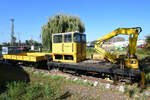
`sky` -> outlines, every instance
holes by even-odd
[[[47,23],[48,18],[53,16],[59,13],[60,12],[64,14],[69,14],[71,15],[80,17],[85,26],[85,33],[87,36],[87,41],[91,41],[96,39],[120,27],[124,28],[141,27],[143,31],[139,34],[139,39],[145,39],[146,35],[150,35],[150,0],[0,0],[0,43],[5,42],[10,42],[11,24],[10,20],[11,18],[15,19],[14,26],[15,24],[15,35],[18,39],[18,33],[20,36],[21,41],[32,39],[37,41],[41,41],[40,37],[41,29],[42,26]],[[127,38],[126,35],[125,38]],[[120,36],[123,37],[125,36]]]

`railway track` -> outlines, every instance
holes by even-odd
[[[23,66],[22,67],[23,69],[28,71],[32,73],[40,73],[48,75],[48,74],[51,75],[61,76],[68,80],[68,79],[71,80],[75,81],[78,80],[82,80],[84,82],[88,82],[92,83],[97,82],[101,84],[101,85],[104,84],[110,84],[114,85],[113,80],[109,80],[108,78],[101,78],[95,75],[90,74],[92,75],[87,74],[89,75],[84,74],[83,76],[83,74],[71,73],[68,71],[66,72],[65,70],[65,72],[58,69],[47,70],[43,69],[36,69],[31,67]],[[121,85],[122,84],[126,84],[123,82],[118,82],[117,84]]]
[[[95,82],[97,82],[101,84],[102,85],[103,83],[103,85],[107,84],[111,84],[113,86],[117,85],[121,85],[126,84],[127,81],[129,84],[129,80],[118,80],[117,82],[110,78],[112,77],[108,76],[103,76],[99,74],[91,72],[92,73],[86,73],[83,71],[84,72],[80,71],[81,72],[73,71],[71,69],[71,71],[67,69],[58,68],[54,68],[50,70],[44,69],[37,69],[27,66],[23,66],[21,65],[22,68],[32,73],[38,73],[47,74],[59,76],[65,77],[67,79],[74,80],[72,81],[76,80],[80,80],[84,81],[82,82],[87,81],[93,84]]]

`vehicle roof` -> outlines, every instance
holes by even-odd
[[[59,33],[53,34],[51,35],[55,35],[66,34],[72,34],[76,33],[80,34],[84,34],[85,33],[77,32],[67,32],[63,33]]]

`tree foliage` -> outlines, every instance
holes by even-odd
[[[30,39],[31,40],[26,40],[25,43],[26,46],[33,46],[31,45],[38,46],[42,46],[40,45],[42,44],[37,41]]]
[[[78,31],[82,33],[85,32],[85,28],[83,23],[81,21],[79,17],[75,16],[60,14],[58,14],[48,19],[48,21],[44,26],[43,24],[42,31],[42,35],[41,33],[42,38],[42,42],[44,47],[47,48],[49,48],[51,51],[51,38],[52,34],[57,33],[62,33],[67,32]]]
[[[147,48],[149,48],[150,50],[150,36],[147,36],[146,39]]]

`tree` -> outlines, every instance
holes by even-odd
[[[38,42],[34,40],[30,39],[31,40],[26,40],[25,43],[27,46],[33,46],[31,45],[37,46],[41,46],[41,43]]]
[[[147,36],[146,39],[147,48],[149,48],[150,50],[150,36]]]
[[[5,46],[10,46],[10,42],[3,42],[2,45]]]
[[[60,14],[58,14],[54,16],[50,18],[49,17],[47,24],[43,25],[42,30],[42,34],[41,32],[43,47],[46,48],[47,48],[51,50],[52,46],[51,47],[52,39],[51,41],[52,34],[57,33],[62,33],[67,32],[78,31],[82,33],[85,32],[85,28],[83,23],[81,21],[79,17],[75,16]]]

